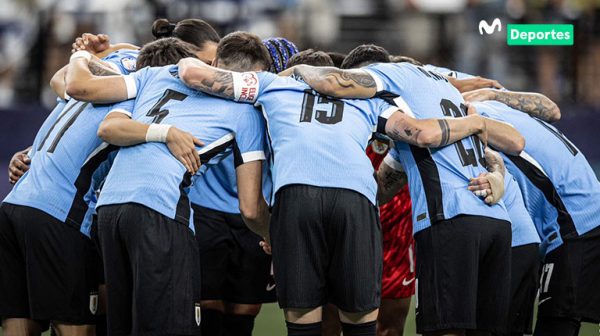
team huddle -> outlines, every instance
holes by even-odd
[[[261,40],[250,32],[233,32],[222,38],[203,20],[189,19],[174,24],[160,18],[151,27],[156,40],[139,47],[128,43],[110,44],[107,35],[85,34],[74,42],[70,62],[55,74],[50,85],[59,98],[29,148],[16,153],[9,166],[9,180],[15,185],[0,207],[0,313],[4,335],[39,335],[50,327],[58,335],[251,335],[261,304],[277,301],[284,313],[288,336],[342,335],[402,335],[411,296],[415,293],[417,332],[426,335],[520,335],[532,333],[534,303],[539,294],[535,335],[577,336],[581,322],[600,322],[600,222],[600,184],[581,151],[551,124],[561,118],[557,105],[539,92],[512,92],[495,81],[393,55],[376,45],[360,45],[346,55],[309,49],[302,51],[284,37]]]

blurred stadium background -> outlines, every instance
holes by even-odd
[[[131,42],[140,45],[151,39],[151,24],[155,18],[167,18],[173,22],[186,18],[201,18],[211,23],[222,35],[235,30],[249,30],[263,37],[283,36],[295,42],[301,48],[314,48],[345,53],[361,43],[375,43],[386,47],[391,53],[408,55],[422,61],[496,79],[512,90],[525,90],[542,92],[559,103],[564,117],[558,126],[586,155],[596,170],[600,172],[600,143],[597,139],[600,124],[600,0],[299,0],[0,0],[0,170],[0,198],[9,192],[7,165],[13,153],[30,145],[37,130],[54,104],[55,98],[47,84],[53,73],[67,62],[74,38],[85,32],[109,34],[112,42]],[[504,28],[507,23],[572,23],[575,27],[575,44],[571,47],[507,47],[505,40],[506,32],[480,36],[477,27],[481,19],[491,22],[495,18],[501,18]],[[274,305],[267,305],[258,319],[255,335],[284,335],[284,327],[281,311]],[[599,327],[588,325],[581,335],[600,335]],[[407,336],[415,333],[413,315],[408,317]]]

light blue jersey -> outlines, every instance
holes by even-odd
[[[549,252],[561,245],[564,240],[582,235],[600,225],[600,184],[593,170],[580,150],[552,125],[495,101],[473,103],[482,115],[511,124],[523,135],[526,141],[525,151],[519,156],[505,155],[506,167],[513,175],[521,188],[527,209],[532,217],[542,241],[542,251]]]
[[[139,54],[140,50],[120,49],[110,54],[103,59],[110,64],[112,68],[122,74],[129,74],[136,71],[136,66],[137,58]]]
[[[540,243],[540,239],[533,221],[527,210],[520,187],[513,175],[507,170],[504,177],[505,185],[505,191],[502,199],[506,206],[511,223],[512,237],[512,247],[516,247],[529,244]]]
[[[177,65],[163,67],[145,68],[125,77],[130,89],[130,96],[135,96],[135,101],[130,100],[121,104],[117,109],[125,113],[131,112],[132,119],[146,124],[159,123],[172,125],[195,136],[205,142],[205,146],[199,150],[202,163],[202,173],[218,162],[227,154],[232,155],[236,166],[247,162],[264,159],[265,133],[264,122],[261,115],[252,106],[237,104],[233,102],[209,96],[187,87],[179,80]],[[97,207],[114,204],[135,203],[143,205],[168,217],[189,226],[193,230],[190,204],[187,192],[194,179],[187,173],[185,168],[170,152],[165,143],[150,142],[120,149],[104,184],[99,198]]]
[[[477,137],[472,136],[445,147],[428,149],[409,145],[403,142],[395,142],[395,148],[390,151],[389,157],[402,164],[407,174],[410,193],[413,204],[413,224],[415,233],[428,227],[433,223],[460,215],[484,216],[509,221],[505,206],[502,201],[495,205],[488,205],[467,189],[470,179],[486,172],[482,145]],[[376,81],[378,95],[392,101],[407,114],[418,119],[435,118],[449,118],[466,116],[466,109],[461,95],[442,75],[408,63],[381,63],[368,66],[364,70],[368,71]]]
[[[111,152],[117,148],[104,143],[97,135],[97,128],[111,109],[111,105],[101,105],[82,102],[70,99],[60,112],[56,110],[52,112],[49,118],[54,120],[50,125],[44,124],[42,128],[47,128],[47,132],[34,140],[34,153],[29,170],[17,183],[4,201],[13,204],[33,207],[45,212],[59,220],[83,230],[83,234],[88,233],[89,207],[87,200],[93,191],[92,184],[92,177]],[[112,54],[103,59],[110,63],[115,64],[121,59]]]
[[[48,133],[49,129],[53,126],[66,105],[67,101],[60,98],[56,98],[57,104],[53,110],[49,113],[44,122],[36,134],[32,145],[30,151],[26,154],[31,158],[34,156],[40,143],[43,139]]]
[[[267,126],[271,143],[273,163],[272,173],[275,195],[278,190],[287,185],[298,184],[320,187],[342,188],[359,192],[376,205],[377,185],[373,175],[374,171],[371,162],[365,154],[367,143],[379,120],[397,109],[380,99],[360,100],[334,99],[317,94],[306,84],[290,77],[282,77],[267,72],[249,73],[240,74],[243,79],[234,84],[240,101],[254,102],[261,108],[267,119]]]
[[[240,214],[236,173],[233,155],[227,155],[221,162],[211,167],[203,174],[198,177],[195,181],[189,192],[189,196],[191,203],[207,208],[218,211],[235,214]],[[267,164],[263,164],[263,195],[267,201],[271,198],[272,190],[272,181],[270,175],[270,168]],[[267,149],[264,154],[267,154]]]

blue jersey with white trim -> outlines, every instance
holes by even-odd
[[[376,205],[377,184],[373,176],[374,171],[371,162],[365,154],[367,143],[379,120],[397,109],[380,99],[359,100],[335,99],[319,95],[303,82],[290,77],[281,77],[271,73],[262,72],[258,73],[245,73],[256,86],[238,87],[238,92],[256,92],[256,105],[261,107],[267,119],[267,126],[271,143],[273,163],[272,172],[274,193],[286,185],[301,184],[321,187],[342,188],[359,192]]]
[[[514,176],[521,188],[526,205],[542,240],[543,251],[549,252],[561,245],[563,241],[584,234],[600,225],[600,184],[593,170],[580,150],[552,125],[495,101],[474,103],[479,112],[485,116],[511,124],[523,135],[526,141],[525,149],[520,156],[505,155],[506,167]]]
[[[190,133],[203,141],[206,145],[198,150],[203,164],[200,173],[204,173],[212,165],[216,164],[231,151],[236,165],[256,160],[264,160],[265,133],[264,122],[261,115],[251,105],[244,105],[206,95],[185,86],[178,76],[178,66],[144,68],[126,78],[136,100],[123,103],[118,109],[132,112],[132,119],[146,124],[155,123],[168,124]],[[190,202],[187,193],[195,177],[191,177],[183,165],[170,152],[165,143],[150,142],[120,149],[104,184],[98,200],[98,207],[113,204],[135,203],[143,205],[170,218],[189,225],[192,231]]]
[[[488,205],[481,199],[468,190],[469,180],[486,172],[482,145],[477,137],[472,136],[441,148],[421,148],[397,141],[389,156],[403,165],[407,175],[413,207],[413,220],[415,233],[428,227],[434,222],[449,219],[459,215],[485,216],[508,221],[509,217],[502,201],[495,205]],[[377,83],[378,95],[391,100],[406,113],[418,119],[433,118],[448,118],[466,116],[464,101],[460,93],[442,75],[408,63],[380,63],[363,68],[370,73]]]
[[[35,146],[30,168],[14,187],[4,201],[13,204],[33,207],[45,212],[59,220],[80,228],[89,226],[87,222],[90,218],[87,214],[90,206],[86,200],[92,187],[92,177],[108,156],[116,147],[103,142],[97,135],[98,126],[111,109],[111,105],[104,105],[82,102],[70,99],[61,111],[53,111],[52,116],[53,121],[43,136],[35,140]],[[115,64],[120,59],[112,54],[103,60]]]
[[[211,167],[203,174],[198,177],[195,181],[189,192],[189,196],[191,203],[207,208],[227,213],[240,214],[236,173],[233,155],[227,155],[221,162]],[[272,188],[272,181],[270,175],[270,168],[268,164],[268,155],[266,155],[267,159],[263,165],[263,195],[267,201],[271,198]],[[265,149],[265,154],[268,154],[269,149]]]

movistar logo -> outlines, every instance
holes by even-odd
[[[484,32],[489,35],[495,33],[493,32],[497,29],[498,32],[502,31],[502,26],[501,22],[499,18],[495,18],[492,23],[491,25],[486,22],[488,21],[482,20],[479,23],[479,31],[482,36]]]

